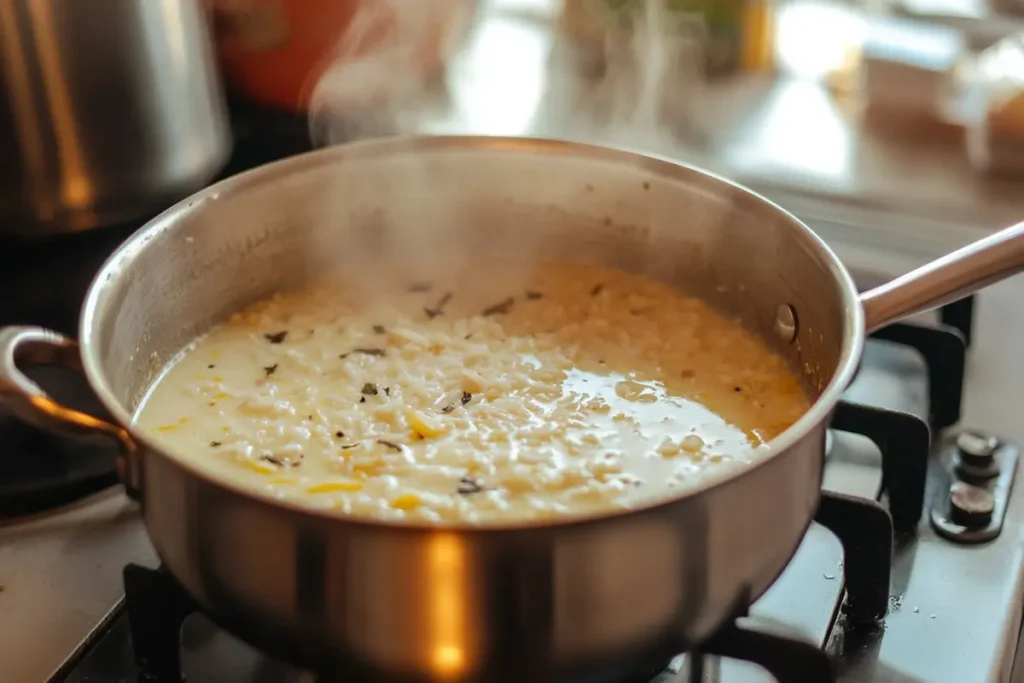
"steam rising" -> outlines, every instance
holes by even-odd
[[[674,126],[694,124],[700,100],[703,26],[699,21],[665,7],[669,0],[647,0],[619,3],[608,0],[563,0],[567,3],[581,3],[601,33],[587,45],[598,49],[599,74],[582,74],[579,59],[569,58],[564,45],[573,41],[557,38],[544,73],[536,76],[547,84],[549,99],[570,100],[567,110],[539,112],[539,116],[558,130],[542,132],[559,137],[577,137],[650,150],[664,149]],[[424,115],[446,105],[444,90],[459,90],[459,83],[445,83],[446,76],[423,66],[438,51],[450,70],[458,72],[459,63],[471,58],[457,53],[472,40],[463,40],[471,18],[485,24],[501,3],[478,0],[375,0],[357,3],[356,13],[330,56],[328,66],[312,88],[309,123],[312,141],[320,147],[371,137],[424,133]],[[500,71],[483,63],[473,65],[486,76]],[[458,119],[440,127],[460,134]],[[469,7],[476,1],[485,6],[472,18]],[[547,26],[539,30],[557,32],[558,26]],[[501,56],[515,61],[516,53]],[[523,22],[540,20],[519,18]]]
[[[582,0],[600,17],[605,31],[598,43],[603,69],[589,78],[581,74],[579,59],[567,59],[556,43],[544,75],[552,99],[562,99],[562,109],[539,113],[551,127],[540,135],[589,140],[617,146],[664,153],[675,133],[663,122],[678,126],[681,112],[695,113],[700,75],[699,29],[665,8],[665,0],[644,0],[641,9],[615,13],[590,0]],[[424,113],[436,107],[445,79],[424,69],[425,56],[438,48],[444,53],[445,38],[459,40],[463,28],[450,23],[469,3],[464,0],[377,0],[359,3],[356,14],[332,55],[331,61],[312,91],[309,122],[312,141],[321,146],[374,137],[423,133]],[[524,254],[536,253],[543,245],[528,236],[538,232],[514,226],[507,207],[488,213],[470,205],[470,183],[432,172],[430,160],[411,154],[388,161],[394,172],[380,174],[395,184],[372,187],[367,207],[352,206],[357,178],[346,178],[343,170],[334,182],[346,192],[329,193],[323,209],[335,225],[359,214],[358,228],[343,250],[330,250],[334,265],[360,272],[360,284],[376,287],[399,271],[407,276],[437,268],[451,269],[454,254],[467,268],[475,249]],[[484,222],[490,228],[486,238],[472,239],[477,233],[450,227]],[[615,202],[617,189],[607,187],[598,201]],[[459,133],[457,122],[446,130]],[[448,83],[449,90],[457,90],[459,83]],[[648,220],[659,220],[653,208]]]
[[[339,41],[327,67],[316,83],[311,94],[309,124],[311,138],[316,145],[331,145],[358,139],[408,131],[412,123],[411,119],[431,95],[429,79],[424,73],[424,56],[445,29],[446,9],[460,3],[449,0],[377,0],[359,2],[353,18]]]

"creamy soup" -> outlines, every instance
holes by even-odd
[[[337,278],[262,302],[238,314],[187,349],[158,380],[137,415],[137,423],[176,456],[216,476],[298,504],[364,517],[437,521],[481,521],[537,519],[631,507],[693,487],[726,469],[744,466],[758,457],[758,450],[808,410],[809,400],[788,365],[741,325],[666,284],[602,266],[554,263],[507,274],[492,264],[420,281],[374,278],[372,287]]]

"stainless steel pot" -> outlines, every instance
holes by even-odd
[[[109,435],[122,443],[121,474],[128,493],[138,500],[151,538],[165,565],[216,621],[261,648],[323,671],[347,671],[417,680],[493,681],[606,679],[647,672],[713,633],[736,609],[761,595],[788,563],[811,521],[820,492],[826,426],[834,406],[855,372],[867,331],[1015,272],[1024,265],[1024,227],[1016,226],[862,297],[833,253],[802,223],[770,202],[721,178],[668,161],[576,143],[519,139],[453,137],[372,141],[316,152],[266,166],[215,185],[170,209],[131,238],[105,265],[89,291],[81,321],[80,352],[87,378],[117,422],[106,424],[56,404],[17,370],[16,361],[75,364],[79,358],[74,342],[37,328],[9,328],[0,333],[0,399],[24,418],[46,428]],[[761,462],[678,498],[633,511],[564,522],[485,527],[376,523],[303,509],[210,477],[159,448],[131,425],[134,410],[168,358],[231,311],[333,266],[399,252],[415,255],[433,245],[568,250],[677,283],[743,319],[800,368],[817,400],[807,414],[774,441]]]
[[[99,3],[58,0],[0,0],[0,236],[36,237],[78,231],[146,217],[200,188],[224,163],[230,148],[230,135],[202,0],[105,0]]]

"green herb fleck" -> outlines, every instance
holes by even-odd
[[[259,459],[280,467],[297,467],[301,465],[301,462],[273,455],[262,455]],[[301,454],[297,457],[301,459],[305,457]]]
[[[425,313],[429,319],[433,319],[441,315],[443,315],[445,306],[449,303],[453,296],[452,292],[446,292],[441,298],[433,307],[424,308]]]

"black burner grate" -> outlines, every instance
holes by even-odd
[[[898,323],[874,332],[873,338],[897,343],[915,349],[923,358],[927,368],[929,391],[929,423],[936,429],[944,429],[960,421],[967,346],[963,331],[954,327],[945,325],[933,326]]]
[[[888,513],[876,502],[827,492],[823,494],[815,519],[835,533],[844,546],[846,591],[844,611],[848,623],[877,625],[884,616],[888,603],[893,531]],[[184,678],[181,661],[181,628],[185,618],[197,610],[196,605],[168,573],[132,565],[124,569],[127,614],[130,622],[135,661],[140,672],[140,679],[154,683],[180,683]],[[700,682],[706,655],[728,657],[757,664],[774,676],[779,683],[832,683],[834,679],[829,658],[819,647],[806,642],[742,627],[733,620],[687,659],[690,680]],[[674,676],[676,672],[668,671],[664,676]],[[746,608],[738,616],[746,616]]]
[[[882,494],[886,497],[894,528],[901,533],[910,533],[916,528],[922,516],[925,496],[928,462],[931,445],[931,434],[927,423],[911,414],[841,401],[837,407],[832,420],[832,429],[866,436],[876,445],[882,457]]]
[[[181,630],[184,620],[198,608],[172,577],[164,571],[129,565],[124,571],[126,597],[125,604],[129,620],[139,681],[150,683],[180,683],[185,680],[181,659]],[[757,664],[773,675],[779,683],[831,683],[835,681],[829,659],[821,649],[805,642],[777,635],[744,628],[732,622],[688,658],[687,663],[690,680],[702,680],[703,655],[713,655],[737,659]],[[853,520],[862,513],[873,516],[878,513],[860,501],[839,499],[831,514],[836,519]],[[846,569],[853,585],[864,586],[878,568],[872,560]],[[654,679],[660,681],[680,675],[680,671],[668,670]],[[856,548],[863,549],[865,539],[860,539]],[[888,576],[888,564],[885,564],[885,581]],[[844,527],[847,531],[857,525],[850,524]],[[853,539],[857,533],[847,533],[848,538]],[[879,509],[883,519],[887,519],[883,510]]]

